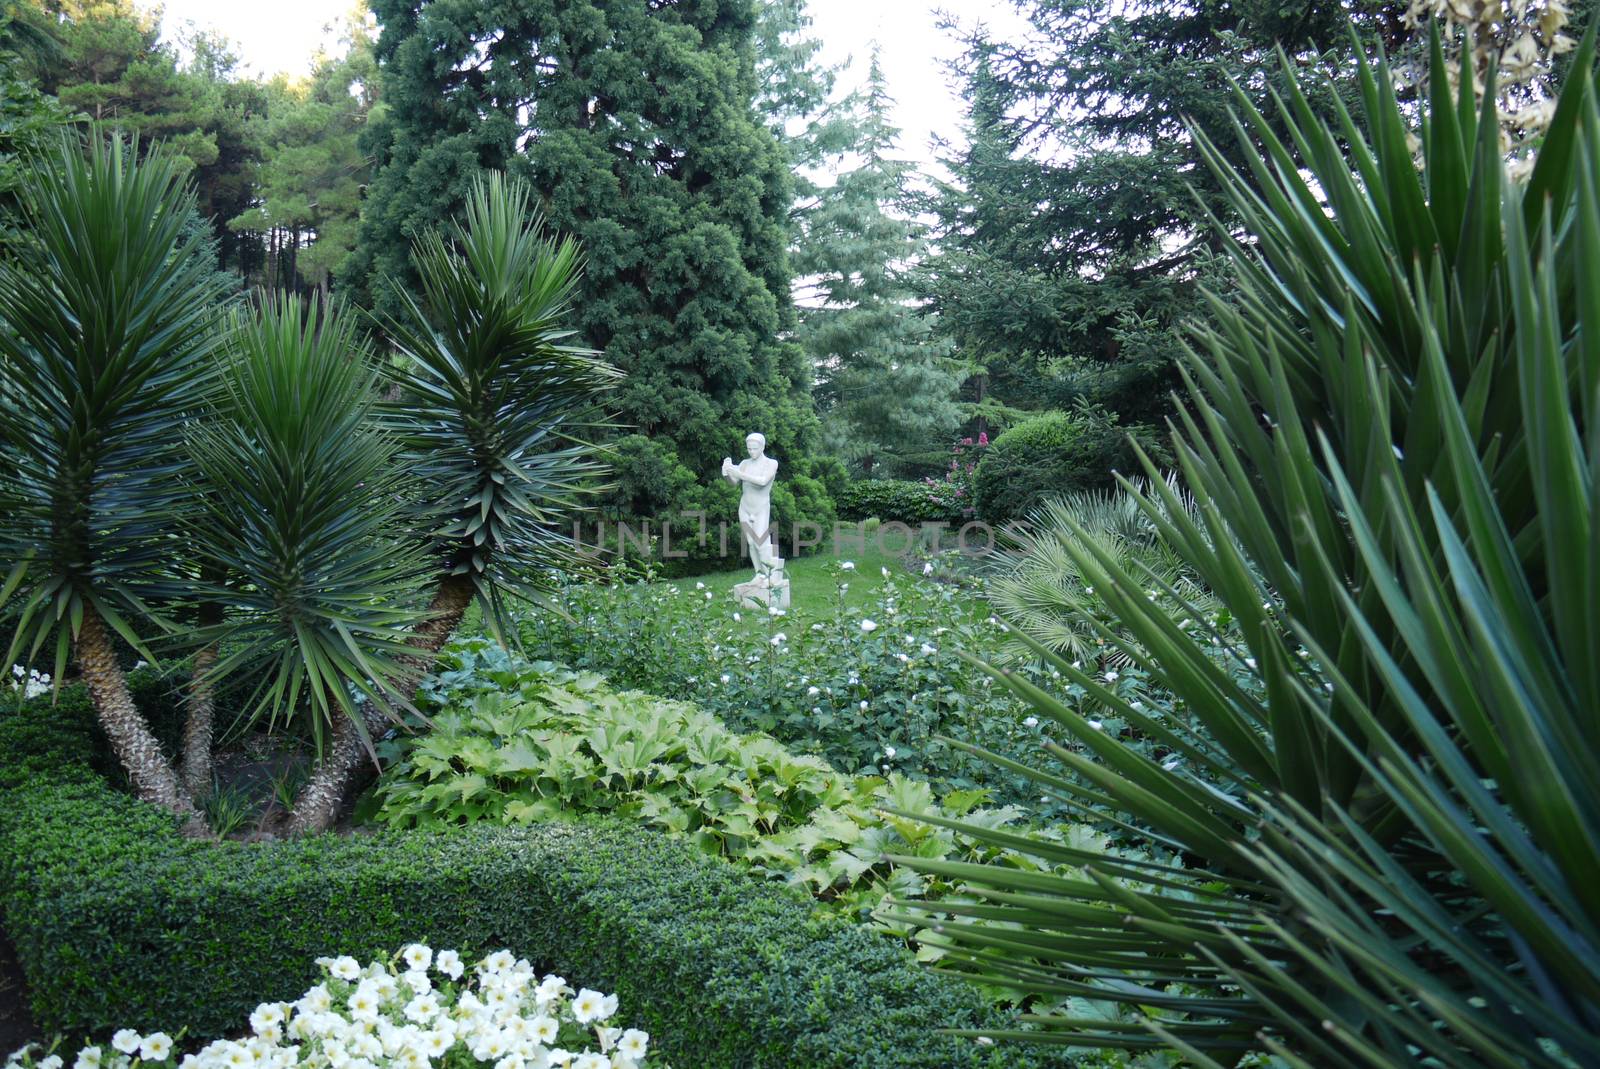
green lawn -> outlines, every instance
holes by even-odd
[[[826,543],[813,555],[786,560],[785,567],[791,586],[791,616],[798,622],[811,622],[833,616],[841,582],[847,586],[842,595],[845,607],[863,607],[877,602],[886,580],[885,569],[900,582],[923,580],[914,568],[910,569],[897,553],[883,553],[875,537],[867,535],[864,552],[857,552],[851,537],[842,538],[837,556]],[[694,590],[702,588],[712,591],[724,603],[731,603],[733,586],[751,579],[753,572],[747,565],[738,569],[661,581],[662,585]],[[992,610],[980,596],[974,594],[964,598],[974,618],[987,617]],[[898,549],[901,539],[888,538],[888,549]],[[845,561],[854,565],[853,569],[843,569]],[[848,531],[851,525],[840,525]]]

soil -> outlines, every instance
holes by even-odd
[[[0,1057],[7,1055],[28,1043],[42,1038],[30,1014],[22,973],[8,934],[0,929]]]

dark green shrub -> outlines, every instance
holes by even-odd
[[[951,499],[941,486],[918,481],[880,479],[852,481],[841,490],[836,499],[840,519],[861,520],[875,517],[883,521],[913,524],[940,522],[954,525],[962,522],[962,503]]]
[[[697,1066],[988,1067],[1067,1064],[1060,1055],[936,1035],[935,1028],[998,1024],[975,992],[919,969],[904,950],[860,926],[816,916],[799,893],[757,881],[680,843],[618,821],[314,838],[260,844],[184,840],[169,815],[109,788],[96,769],[93,718],[85,694],[69,688],[54,707],[47,698],[0,712],[0,909],[31,989],[33,1012],[43,1029],[101,1033],[114,1026],[179,1029],[201,1036],[234,1028],[260,1000],[294,997],[312,981],[317,955],[347,953],[367,957],[418,939],[471,952],[503,946],[535,958],[540,966],[619,994],[633,1024],[647,1028],[669,1061]],[[140,691],[162,685],[141,678]]]
[[[586,523],[582,534],[587,549],[599,549],[604,560],[623,559],[634,564],[652,563],[667,577],[698,574],[721,567],[740,567],[740,538],[736,523],[740,489],[721,477],[699,478],[682,464],[668,444],[638,434],[622,437],[608,447],[613,469],[613,487],[603,499],[600,524]],[[815,524],[826,533],[835,519],[835,505],[827,485],[839,478],[836,460],[803,457],[793,462],[781,457],[778,477],[772,489],[773,536],[788,556],[797,524]],[[664,524],[671,524],[670,544],[661,538]],[[617,523],[627,524],[630,534],[623,539]],[[646,549],[641,543],[646,532],[655,539]],[[719,533],[718,524],[727,524],[726,538]],[[704,523],[706,533],[703,545],[699,537]],[[740,451],[732,459],[743,459]]]
[[[990,445],[977,470],[974,488],[979,518],[993,524],[1024,519],[1050,495],[1113,485],[1115,472],[1134,471],[1135,459],[1124,428],[1118,427],[1113,419],[1087,410],[1080,412],[1051,411],[1024,421],[999,435]]]

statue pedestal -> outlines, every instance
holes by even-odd
[[[790,608],[790,585],[780,563],[768,573],[758,576],[747,582],[735,585],[731,592],[741,608],[750,609],[777,608],[786,611]]]

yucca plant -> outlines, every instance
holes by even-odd
[[[1143,731],[1160,731],[1210,782],[1151,761],[1020,679],[1005,678],[1091,753],[1049,747],[1069,775],[1036,770],[1039,781],[1170,851],[1171,864],[1101,860],[1042,843],[1035,852],[1081,870],[1081,876],[1022,875],[994,868],[909,863],[971,880],[977,904],[945,909],[936,935],[957,963],[1028,992],[1122,1003],[1125,1021],[1037,1015],[1060,1042],[1136,1047],[1168,1040],[1204,1067],[1228,1064],[1249,1047],[1272,1049],[1296,1067],[1600,1065],[1600,756],[1592,726],[1600,694],[1600,527],[1600,127],[1592,33],[1580,49],[1527,181],[1506,179],[1491,71],[1480,103],[1471,76],[1431,78],[1415,141],[1384,65],[1357,73],[1367,121],[1319,120],[1294,82],[1269,122],[1239,97],[1240,140],[1266,146],[1241,175],[1200,138],[1244,225],[1245,237],[1228,234],[1239,282],[1230,302],[1218,298],[1185,366],[1190,407],[1174,440],[1199,515],[1190,518],[1158,482],[1143,504],[1169,544],[1222,602],[1243,637],[1235,649],[1220,628],[1193,640],[1145,590],[1160,578],[1128,571],[1091,541],[1069,543],[1074,562],[1120,617],[1102,631],[1183,705],[1194,724],[1133,709],[1100,679],[1056,658],[1057,668]],[[1246,688],[1215,659],[1217,641],[1261,684]],[[1013,838],[971,828],[974,838],[1020,846]]]
[[[399,443],[375,421],[378,375],[374,359],[349,316],[336,306],[306,311],[298,300],[281,298],[231,316],[224,385],[213,416],[190,436],[199,472],[197,492],[207,506],[191,530],[205,571],[234,580],[209,594],[226,609],[222,624],[203,639],[228,653],[200,669],[204,688],[242,672],[258,680],[245,715],[277,726],[285,716],[302,717],[322,757],[296,802],[290,832],[310,830],[330,824],[353,768],[374,748],[365,721],[407,706],[405,655],[412,628],[424,620],[421,601],[432,575],[409,513],[420,491],[399,460]]]
[[[384,374],[394,395],[381,412],[386,456],[409,476],[403,490],[385,481],[377,464],[359,496],[376,529],[400,520],[394,502],[410,502],[408,522],[421,553],[421,572],[407,547],[395,546],[388,573],[377,568],[381,555],[360,551],[361,565],[347,574],[353,599],[371,580],[363,630],[331,610],[321,613],[322,623],[339,625],[314,644],[304,628],[274,634],[269,645],[279,653],[269,697],[274,705],[292,694],[302,678],[332,732],[330,744],[295,808],[291,832],[326,828],[363,758],[369,733],[385,728],[382,707],[412,690],[475,599],[483,603],[485,623],[498,635],[509,635],[507,595],[538,602],[577,561],[569,524],[601,485],[604,469],[591,442],[598,405],[619,374],[592,351],[570,342],[574,332],[564,326],[579,279],[580,259],[576,242],[548,237],[524,185],[494,173],[476,181],[459,223],[423,235],[414,249],[420,292],[397,289],[402,313],[382,324],[396,351]],[[403,596],[408,582],[433,594],[416,619]],[[261,627],[276,628],[265,603],[257,607]],[[367,726],[357,725],[352,692],[366,696],[359,710]],[[285,582],[305,579],[279,567]],[[355,601],[340,601],[341,612],[354,612]],[[388,504],[370,504],[373,493]]]
[[[108,737],[138,796],[196,821],[195,803],[128,694],[112,638],[119,636],[151,660],[140,629],[160,620],[149,608],[178,592],[171,573],[172,533],[194,504],[183,475],[190,468],[182,430],[203,400],[219,335],[212,310],[220,298],[210,266],[185,224],[195,205],[174,161],[157,151],[138,162],[136,145],[95,135],[85,145],[69,137],[37,165],[21,193],[21,215],[32,239],[0,263],[0,437],[0,539],[6,569],[0,597],[11,627],[5,662],[52,653],[57,681],[74,658]]]
[[[1131,574],[1148,571],[1179,591],[1205,615],[1214,615],[1215,603],[1166,544],[1141,507],[1138,498],[1118,488],[1071,492],[1049,498],[1028,516],[1026,524],[1001,532],[1002,546],[987,562],[989,599],[1005,622],[1071,661],[1109,657],[1115,664],[1126,660],[1097,633],[1091,620],[1104,611],[1092,587],[1086,583],[1069,551],[1069,545],[1086,537],[1094,539]],[[1007,642],[1006,653],[1029,660],[1035,655],[1027,643],[1015,639]],[[1186,509],[1193,509],[1186,493],[1176,494]]]
[[[395,287],[403,313],[383,324],[397,352],[395,427],[414,472],[441,506],[443,520],[432,535],[442,574],[427,623],[415,643],[427,653],[437,652],[474,598],[481,600],[487,625],[504,634],[507,593],[544,603],[562,570],[576,564],[570,526],[573,515],[603,488],[596,479],[606,470],[590,440],[604,391],[614,388],[620,373],[574,339],[575,331],[565,325],[581,273],[577,242],[548,236],[525,184],[494,171],[473,184],[459,224],[420,237],[413,254],[420,281],[419,293]]]

